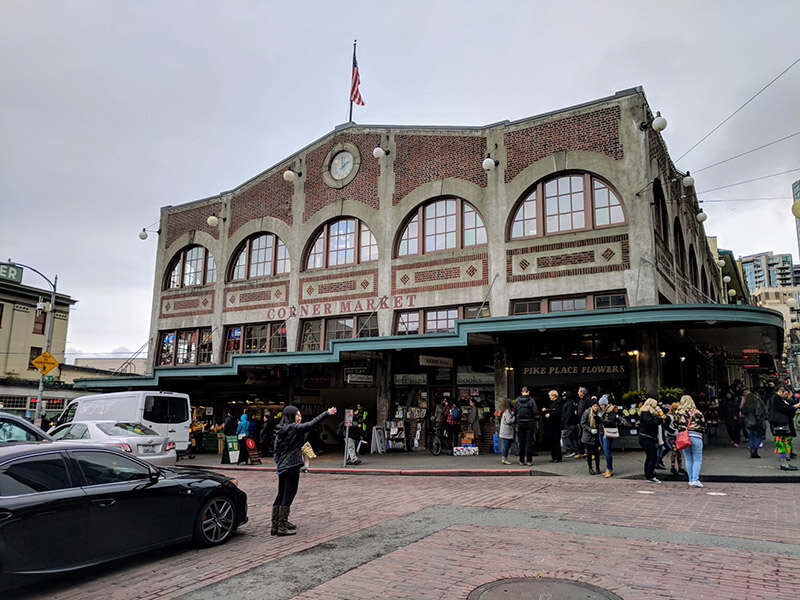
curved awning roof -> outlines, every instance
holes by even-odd
[[[783,338],[783,318],[780,312],[765,308],[739,305],[698,304],[694,305],[659,305],[612,309],[483,318],[457,321],[453,332],[432,334],[391,336],[333,340],[329,350],[308,352],[292,352],[234,355],[230,364],[189,367],[158,367],[151,376],[77,380],[74,385],[82,389],[145,388],[158,387],[161,380],[168,379],[200,378],[236,376],[242,367],[338,363],[342,352],[376,351],[462,347],[470,345],[470,336],[531,331],[591,329],[624,326],[645,326],[696,327],[705,331],[747,328],[768,335],[776,353],[780,351]]]

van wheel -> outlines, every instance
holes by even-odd
[[[215,496],[206,501],[200,511],[195,522],[194,539],[199,545],[207,547],[222,544],[231,536],[236,524],[236,509],[231,499],[226,496]]]

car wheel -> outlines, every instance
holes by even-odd
[[[226,496],[215,496],[206,501],[200,511],[196,520],[194,535],[195,541],[202,546],[214,546],[225,542],[231,536],[236,524],[236,509],[232,500]]]

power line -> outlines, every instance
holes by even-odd
[[[786,174],[798,171],[800,171],[800,168],[790,169],[790,170],[754,178],[734,183],[696,192],[698,194],[708,193],[708,192],[717,190],[724,189],[748,183],[761,180]]]
[[[758,147],[736,155],[727,159],[717,162],[697,170],[693,170],[692,173],[695,174],[725,163],[756,151],[770,146],[795,136],[800,135],[800,130],[791,134]]]
[[[710,131],[702,138],[690,148],[675,161],[677,163],[717,130],[770,86],[800,61],[800,56],[794,62],[784,69],[784,70],[752,96],[743,104]]]
[[[741,202],[764,201],[773,201],[778,200],[789,201],[793,201],[793,199],[788,197],[759,197],[755,198],[741,198],[721,199],[701,200],[702,204],[713,203]]]

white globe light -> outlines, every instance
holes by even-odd
[[[140,232],[139,232],[138,236],[140,240],[145,240],[149,237],[148,236],[147,232],[144,229]]]
[[[213,228],[218,226],[219,222],[219,218],[212,214],[207,218],[207,222],[208,226]]]
[[[386,153],[384,149],[379,146],[373,149],[372,154],[375,159],[381,159],[385,157]]]
[[[800,218],[800,200],[797,201],[792,204],[792,212],[795,217]]]
[[[706,221],[708,217],[706,213],[701,210],[701,211],[697,213],[696,218],[698,222],[702,223]]]
[[[695,181],[693,177],[687,172],[686,176],[682,179],[682,183],[683,187],[688,188],[693,186]]]
[[[729,284],[731,281],[732,280],[730,276],[726,275],[723,277],[723,281],[725,284]]]
[[[736,291],[735,289],[730,289],[729,291],[728,289],[728,294],[731,298],[735,297],[737,292]]]
[[[496,165],[494,159],[487,157],[482,162],[482,168],[486,171],[490,171],[494,169]]]
[[[654,131],[660,132],[664,130],[667,126],[667,121],[658,111],[656,116],[653,120],[651,125]]]
[[[295,181],[296,177],[296,173],[290,169],[288,169],[284,171],[283,176],[284,181],[291,183]]]
[[[793,297],[791,296],[786,299],[786,304],[791,307],[793,307],[797,305],[797,300]]]
[[[718,259],[716,262],[717,265],[721,268],[723,268],[725,265],[725,261],[722,259]]]

